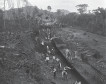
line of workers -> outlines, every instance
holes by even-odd
[[[56,79],[57,77],[57,73],[60,72],[61,72],[61,75],[63,80],[67,80],[68,78],[68,70],[69,70],[73,69],[67,66],[63,67],[62,66],[61,60],[54,55],[53,55],[55,51],[53,48],[51,50],[48,45],[46,45],[47,53],[46,54],[45,61],[47,65],[49,65],[51,64],[49,63],[52,59],[52,63],[51,67],[53,75],[53,78]],[[65,51],[66,57],[70,58],[69,57],[69,54],[71,54],[69,50],[70,49],[66,49]],[[74,84],[81,84],[81,81],[77,82],[79,81],[77,81],[76,80]],[[43,41],[42,40],[41,44],[43,47],[45,45]],[[77,58],[77,51],[75,51],[75,58]],[[51,55],[50,57],[51,53],[53,53],[52,56]]]

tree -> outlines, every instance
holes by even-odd
[[[99,29],[98,30],[101,30],[102,32],[105,35],[106,32],[106,9],[98,7],[98,9],[92,11],[94,12],[95,15],[95,22]],[[97,30],[97,29],[96,29]]]
[[[82,14],[86,12],[87,10],[88,4],[80,4],[76,6],[78,11],[79,11],[80,14]]]
[[[49,6],[47,7],[48,11],[51,11],[52,7],[51,9],[51,6]]]
[[[57,9],[57,13],[56,11],[57,16],[61,16],[64,15],[64,11],[63,13],[61,9]]]
[[[32,17],[34,18],[39,14],[39,10],[36,6],[33,11]]]

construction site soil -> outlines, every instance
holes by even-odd
[[[106,76],[106,63],[104,59],[103,61],[103,56],[96,50],[95,49],[91,49],[86,43],[80,40],[80,38],[75,37],[75,36],[73,32],[74,31],[68,32],[61,29],[56,29],[58,30],[54,33],[56,34],[55,36],[62,40],[58,42],[61,42],[55,44],[59,44],[55,46],[59,49],[58,50],[63,54],[61,55],[58,53],[57,52],[51,42],[47,42],[44,47],[41,45],[41,41],[39,36],[33,35],[33,31],[14,33],[7,32],[5,33],[1,33],[0,38],[0,84],[72,84],[76,82],[74,81],[80,81],[84,84],[84,83],[88,84],[84,81],[86,81],[91,84],[105,84]],[[69,64],[72,64],[79,74],[79,75],[74,72],[71,70],[68,71],[68,77],[67,81],[62,79],[61,72],[62,71],[58,72],[57,77],[55,80],[53,77],[53,70],[51,67],[51,66],[55,66],[56,67],[58,63],[53,63],[53,59],[52,58],[55,54],[56,58],[59,58],[62,64],[62,70],[65,66],[69,66],[61,57],[63,56],[65,60],[71,63]],[[72,50],[72,58],[74,58],[74,51],[78,51],[78,59],[71,60],[71,61],[65,57],[65,53],[64,49],[68,49],[66,48],[70,49],[71,52]],[[46,54],[47,52],[46,48],[47,44],[52,50],[52,48],[56,51],[54,52],[56,53],[48,55],[50,56],[49,66],[45,61]],[[36,41],[35,39],[37,36],[38,40]],[[84,56],[80,56],[83,52]],[[63,48],[59,48],[62,46],[64,46]],[[61,43],[62,42],[63,40],[63,43]]]

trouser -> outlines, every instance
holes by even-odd
[[[50,61],[46,60],[47,65],[50,63],[48,62]]]
[[[67,80],[67,74],[64,75],[64,80]]]
[[[63,76],[63,80],[67,80],[67,75],[64,71],[62,78]]]
[[[56,77],[56,72],[54,72],[54,80]]]

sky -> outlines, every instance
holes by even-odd
[[[71,12],[76,12],[77,10],[75,6],[79,4],[88,4],[89,8],[88,6],[88,10],[98,9],[96,8],[101,7],[106,8],[106,0],[27,0],[33,5],[35,5],[39,7],[37,8],[47,9],[48,4],[49,5],[52,7],[52,11],[56,11],[58,9],[65,9],[70,11]]]
[[[57,10],[58,9],[63,9],[67,10],[71,12],[76,12],[77,10],[77,8],[75,6],[79,4],[88,4],[89,8],[88,6],[88,10],[98,9],[96,8],[101,7],[106,8],[106,0],[28,0],[28,2],[29,2],[34,6],[36,6],[41,9],[47,9],[47,6],[51,6],[52,8],[51,12],[52,10],[53,12]],[[8,3],[12,3],[11,2],[15,3],[14,5],[16,5],[16,3],[19,3],[19,1],[23,1],[21,0],[5,0],[7,1],[11,1]],[[2,1],[2,3],[0,3],[0,5],[3,4],[3,0],[1,0],[0,1]],[[26,0],[23,0],[24,1]]]

